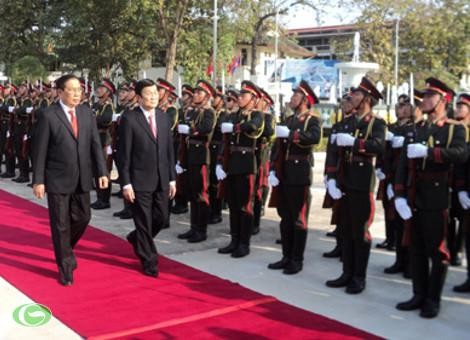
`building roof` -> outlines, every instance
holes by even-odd
[[[358,30],[359,26],[356,24],[349,24],[347,25],[341,25],[325,26],[305,28],[296,29],[292,29],[288,30],[289,35],[290,34],[296,34],[300,35],[305,34],[315,34],[338,33],[345,33],[353,31],[354,32]]]

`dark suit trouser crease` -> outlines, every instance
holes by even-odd
[[[218,180],[216,176],[216,170],[218,152],[219,148],[211,146],[211,153],[210,176],[209,196],[210,200],[210,214],[211,218],[217,218],[222,216],[222,200],[218,196]]]
[[[230,231],[232,239],[235,243],[249,246],[253,225],[253,214],[254,190],[254,185],[255,175],[251,174],[243,174],[241,175],[230,175],[226,178],[228,185],[228,197],[227,201],[230,212]]]
[[[63,194],[47,193],[51,231],[56,261],[60,273],[66,275],[70,274],[76,268],[76,261],[73,250],[85,231],[91,217],[90,208],[90,196],[88,192],[86,193]]]
[[[154,243],[154,239],[162,228],[165,222],[168,218],[168,190],[159,190],[154,192],[135,192],[135,200],[131,207],[133,214],[133,218],[135,226],[135,230],[131,233],[130,237],[133,241],[134,250],[141,261],[145,269],[152,269],[156,267],[158,254]]]
[[[343,274],[350,277],[354,276],[361,279],[365,279],[370,252],[371,243],[371,239],[369,231],[370,224],[372,220],[373,207],[374,201],[371,193],[352,190],[346,190],[345,194],[341,200],[340,223],[340,230],[342,241]]]
[[[282,201],[278,208],[278,213],[281,218],[280,224],[282,245],[283,257],[302,263],[307,238],[308,220],[311,198],[309,186],[298,185],[300,186],[283,185],[281,182],[280,186]]]

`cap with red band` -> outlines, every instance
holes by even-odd
[[[106,88],[110,91],[111,94],[114,94],[116,91],[115,85],[111,82],[111,80],[104,78],[100,85]]]
[[[319,99],[309,85],[305,80],[301,80],[301,81],[298,86],[294,89],[294,91],[303,93],[304,94],[311,106],[312,105],[319,103]]]
[[[264,89],[260,88],[260,91],[262,95],[262,99],[266,101],[270,106],[273,106],[274,104],[274,100],[272,98]]]
[[[376,100],[383,99],[383,98],[382,94],[378,91],[374,84],[367,78],[363,77],[359,86],[358,87],[353,89],[353,92],[357,91],[361,91],[369,95],[375,99]]]
[[[445,99],[447,103],[450,103],[455,95],[455,92],[451,89],[443,82],[436,78],[432,77],[425,79],[426,87],[424,91],[426,93],[436,93],[441,95]]]
[[[174,91],[176,88],[175,86],[166,80],[161,78],[158,78],[156,83],[158,88],[161,88],[166,90],[170,92]]]
[[[216,92],[213,86],[208,82],[204,80],[199,80],[197,83],[196,89],[199,89],[205,92],[211,97],[213,98],[214,97]]]
[[[262,97],[262,95],[259,89],[253,82],[249,81],[243,81],[241,85],[241,89],[240,92],[241,94],[246,93],[250,93],[256,97],[258,99]]]
[[[470,94],[464,93],[462,93],[459,97],[457,103],[458,104],[464,104],[470,107]]]

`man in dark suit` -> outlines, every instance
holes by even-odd
[[[106,188],[108,184],[107,172],[98,133],[95,119],[91,110],[87,106],[79,105],[82,90],[78,78],[73,75],[69,74],[63,76],[56,81],[60,101],[50,106],[39,117],[33,143],[33,192],[36,197],[42,199],[47,194],[52,238],[54,246],[55,255],[60,275],[59,280],[62,285],[69,286],[73,284],[73,271],[77,266],[75,257],[72,250],[82,236],[91,217],[89,192],[92,188],[93,165],[98,173],[100,188]]]
[[[139,107],[125,113],[122,117],[120,123],[118,145],[118,159],[119,177],[123,190],[123,197],[131,203],[134,222],[136,229],[127,235],[127,240],[132,244],[135,253],[141,261],[144,274],[153,277],[158,277],[157,259],[158,254],[153,240],[163,226],[168,217],[168,200],[174,197],[176,190],[173,143],[169,116],[157,108],[159,100],[157,86],[152,80],[146,79],[138,81],[135,91],[139,101]]]

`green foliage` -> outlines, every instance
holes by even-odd
[[[47,75],[47,72],[45,68],[36,57],[32,56],[24,56],[12,64],[11,69],[11,76],[13,83],[18,83],[24,80],[29,80],[32,82],[39,79],[46,79]]]

